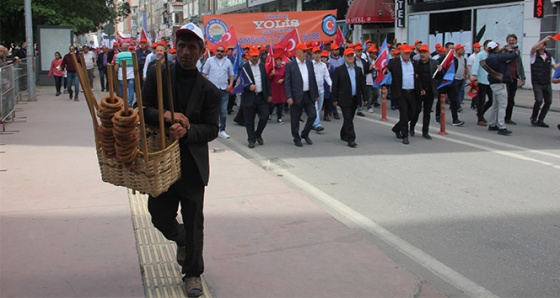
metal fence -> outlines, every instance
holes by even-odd
[[[27,76],[27,59],[22,59],[19,63],[11,64],[0,68],[0,92],[1,96],[0,109],[0,123],[5,131],[4,125],[9,121],[13,121],[15,116],[15,102],[22,100],[22,94],[28,89]]]

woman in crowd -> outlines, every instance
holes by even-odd
[[[61,95],[60,89],[61,91],[61,85],[62,79],[64,75],[64,71],[61,68],[62,58],[60,53],[59,52],[55,52],[55,59],[52,60],[48,76],[50,77],[54,76],[55,81],[56,95],[57,96]]]
[[[283,124],[282,116],[283,110],[283,106],[286,101],[286,96],[284,84],[285,72],[285,66],[280,55],[275,55],[275,66],[269,75],[270,79],[272,98],[271,102],[269,104],[269,115],[271,115],[275,107],[277,111],[277,124]],[[269,120],[270,122],[273,116],[269,116]]]

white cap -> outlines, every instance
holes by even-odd
[[[195,34],[198,38],[204,42],[204,39],[202,30],[197,26],[193,23],[189,23],[185,25],[184,25],[178,30],[176,31],[175,36],[178,37],[178,36],[186,33]]]
[[[487,44],[487,48],[490,50],[492,50],[499,46],[499,44],[493,41],[491,41]]]

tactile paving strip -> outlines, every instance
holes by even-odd
[[[186,297],[182,284],[182,276],[180,268],[176,261],[176,244],[164,238],[162,234],[153,227],[147,207],[148,196],[137,193],[129,190],[129,200],[131,209],[133,225],[139,257],[140,267],[143,280],[146,297]],[[211,297],[204,279],[202,279],[205,294],[199,297],[207,298]]]

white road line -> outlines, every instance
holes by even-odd
[[[523,155],[506,151],[500,150],[482,145],[471,143],[447,137],[436,135],[432,135],[432,136],[443,140],[460,144],[495,153],[518,159],[528,161],[535,162],[543,165],[550,166],[556,169],[560,169],[560,165],[524,156]],[[515,145],[508,144],[473,136],[463,133],[453,131],[452,134],[462,137],[482,142],[486,142],[495,145],[517,150],[529,152],[560,159],[560,155]],[[367,121],[372,122],[390,127],[395,124],[383,121],[366,118],[359,118]],[[431,131],[440,131],[432,127],[431,127]],[[390,119],[394,119],[392,116]]]
[[[439,277],[451,285],[463,292],[470,297],[498,297],[488,290],[465,277],[421,250],[397,236],[363,215],[355,211],[351,208],[320,190],[311,184],[303,180],[284,169],[279,169],[273,172],[280,174],[287,180],[294,184],[349,220],[350,220],[369,233],[378,237],[391,246],[407,256]],[[336,216],[334,213],[330,215]]]

